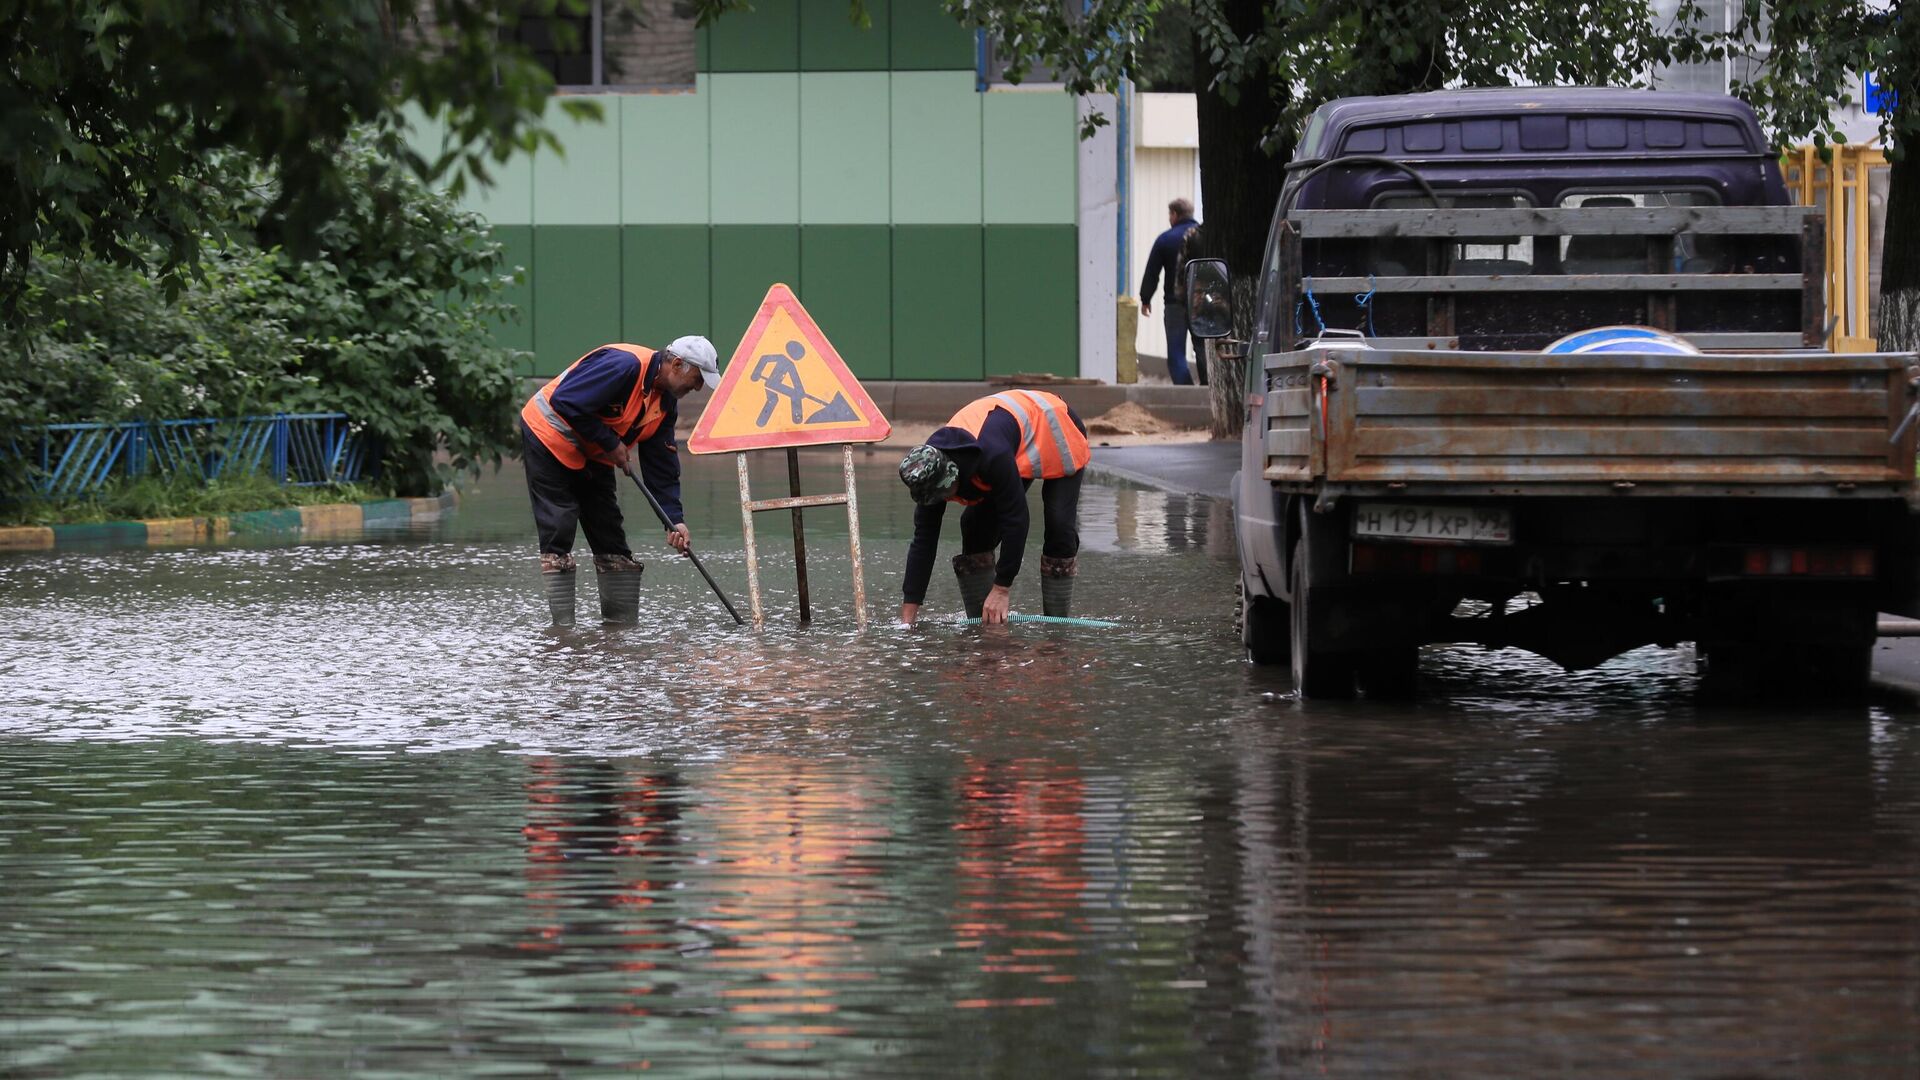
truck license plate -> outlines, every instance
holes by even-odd
[[[1503,508],[1390,503],[1369,503],[1354,506],[1352,525],[1353,536],[1378,538],[1488,544],[1512,544],[1511,512]]]

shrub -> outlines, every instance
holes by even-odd
[[[492,326],[515,313],[501,298],[500,247],[488,238],[484,222],[382,161],[363,138],[352,145],[343,164],[354,182],[350,201],[318,230],[323,249],[315,259],[292,259],[259,226],[274,195],[271,177],[259,172],[232,187],[232,226],[224,238],[207,237],[201,273],[172,299],[144,272],[74,255],[46,251],[34,263],[18,320],[0,332],[0,431],[15,431],[41,423],[322,411],[344,412],[379,442],[384,485],[403,495],[439,491],[456,473],[496,462],[513,446],[516,354],[493,343]],[[20,488],[19,469],[8,469],[9,488]]]

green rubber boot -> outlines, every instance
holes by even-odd
[[[967,618],[981,618],[985,601],[993,585],[995,561],[991,551],[977,553],[956,555],[952,561]]]
[[[596,556],[594,561],[599,587],[602,617],[605,622],[618,625],[632,625],[638,622],[639,596],[644,564],[627,555]]]
[[[1044,615],[1052,617],[1070,617],[1073,579],[1077,574],[1077,557],[1056,558],[1043,556],[1041,560],[1041,589]]]
[[[541,557],[541,572],[543,587],[554,626],[571,626],[575,624],[576,608],[575,584],[576,580],[576,564],[570,555],[543,553]]]

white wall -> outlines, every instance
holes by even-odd
[[[1080,376],[1112,383],[1117,379],[1115,258],[1121,206],[1118,191],[1118,138],[1111,122],[1077,145],[1078,199],[1077,213]],[[1076,101],[1076,116],[1083,118],[1091,111],[1113,117],[1117,105],[1113,95],[1090,95]]]
[[[1186,197],[1196,204],[1196,219],[1202,220],[1198,186],[1197,152],[1189,149],[1135,149],[1133,161],[1130,214],[1129,293],[1137,297],[1154,239],[1168,228],[1167,205],[1174,197]],[[1164,272],[1156,288],[1154,314],[1141,318],[1136,343],[1138,353],[1165,358],[1166,348],[1159,302],[1166,288]]]
[[[1140,94],[1134,95],[1135,113],[1128,206],[1129,240],[1127,292],[1136,298],[1154,240],[1168,227],[1167,204],[1176,197],[1188,198],[1195,206],[1195,219],[1204,221],[1199,174],[1197,109],[1192,94]],[[1163,359],[1167,354],[1159,301],[1165,294],[1164,273],[1156,289],[1154,314],[1140,318],[1135,342],[1137,354]]]

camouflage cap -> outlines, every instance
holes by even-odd
[[[948,490],[959,478],[959,466],[938,448],[923,444],[910,450],[901,461],[898,472],[916,503],[930,505],[942,501]]]

